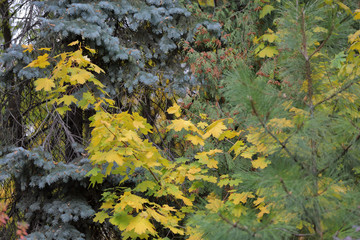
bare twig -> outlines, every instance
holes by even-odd
[[[61,117],[58,112],[55,112],[55,113],[57,117],[58,121],[63,128],[66,135],[68,139],[72,145],[77,143],[76,142],[74,138],[73,139],[73,135],[70,131]],[[77,157],[79,157],[82,155],[77,151],[73,151],[76,153]]]

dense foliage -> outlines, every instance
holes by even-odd
[[[155,0],[89,1],[25,1],[21,3],[4,0],[0,2],[3,48],[1,56],[0,88],[1,94],[0,180],[2,188],[0,210],[0,234],[6,239],[26,238],[31,239],[323,239],[359,239],[360,195],[358,184],[360,174],[359,148],[360,40],[360,7],[357,3],[335,0],[293,1],[231,1],[209,0],[189,1]],[[27,20],[19,24],[17,16]]]

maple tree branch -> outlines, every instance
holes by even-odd
[[[159,186],[162,186],[161,182],[159,180],[154,173],[149,167],[145,167],[150,173],[153,177]],[[179,207],[183,207],[182,206],[173,195],[170,195],[171,197]],[[118,138],[115,133],[110,130],[105,124],[103,124],[108,131],[112,134],[113,134],[115,138]],[[139,161],[140,161],[138,157],[134,154],[132,155]],[[122,141],[121,142],[127,147],[128,147],[127,143],[126,143]]]

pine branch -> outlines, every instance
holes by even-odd
[[[360,132],[356,137],[354,141],[344,148],[340,155],[335,159],[334,160],[329,162],[326,167],[325,167],[319,171],[318,170],[318,174],[321,174],[333,164],[335,163],[345,156],[353,145],[358,141],[359,141],[360,137]]]
[[[302,9],[301,14],[301,25],[302,45],[302,50],[300,50],[305,59],[305,73],[308,87],[307,94],[307,98],[309,102],[310,111],[310,115],[313,116],[314,114],[314,109],[312,100],[313,94],[313,83],[311,75],[312,74],[311,69],[310,61],[311,55],[310,57],[308,56],[307,47],[307,39],[305,25],[305,11],[306,10]]]
[[[239,223],[234,223],[232,222],[221,214],[222,213],[218,213],[218,214],[220,217],[220,218],[233,227],[241,230],[246,232],[251,235],[253,234],[249,231],[248,227],[237,224]]]
[[[289,157],[293,159],[294,161],[295,162],[299,164],[302,169],[304,169],[304,168],[303,164],[300,163],[295,155],[292,154],[283,142],[282,142],[273,134],[262,120],[259,115],[257,111],[256,110],[255,104],[252,98],[250,99],[251,105],[253,112],[257,118],[260,123],[269,135],[285,150]]]
[[[309,56],[309,60],[318,52],[322,49],[331,36],[334,29],[334,25],[332,25],[328,33],[328,35],[318,47],[319,48],[316,48],[314,52]]]
[[[339,94],[351,87],[352,85],[358,82],[359,81],[352,81],[347,84],[342,88],[337,91],[328,97],[322,100],[314,105],[314,109],[319,105],[335,97]]]
[[[286,193],[290,196],[292,195],[292,192],[289,191],[283,179],[280,177],[280,183],[281,183],[283,188]]]

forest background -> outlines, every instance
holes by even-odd
[[[360,131],[360,85],[360,5],[355,1],[325,0],[256,0],[252,1],[208,0],[125,0],[109,1],[63,0],[32,1],[0,0],[1,27],[0,86],[0,183],[0,239],[239,239],[360,239],[360,190],[358,186],[360,175],[359,147]]]

